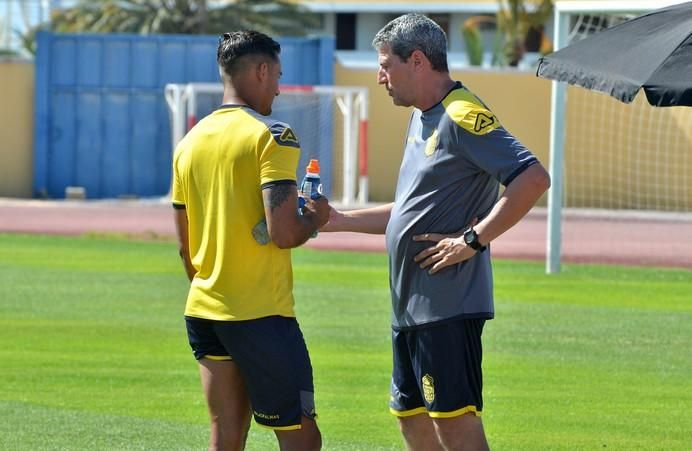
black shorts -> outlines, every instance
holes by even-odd
[[[278,316],[243,321],[217,321],[186,317],[186,322],[189,342],[196,359],[207,358],[215,360],[233,360],[237,365],[243,377],[251,402],[255,421],[260,425],[279,430],[300,429],[301,417],[315,418],[314,393],[311,363],[305,342],[296,319]]]
[[[449,418],[472,412],[479,416],[483,408],[482,393],[482,354],[481,337],[485,319],[460,319],[420,328],[398,331],[392,330],[393,354],[394,360],[391,389],[390,410],[395,416],[404,417],[424,413],[434,418]]]

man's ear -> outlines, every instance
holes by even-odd
[[[418,70],[423,68],[427,63],[429,66],[429,62],[427,58],[421,50],[414,50],[409,57],[413,65],[414,69]]]
[[[266,80],[269,75],[269,67],[266,61],[262,61],[257,64],[257,65],[255,70],[258,81],[262,82]]]

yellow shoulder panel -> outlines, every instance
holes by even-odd
[[[476,135],[484,135],[501,126],[499,121],[493,113],[484,106],[475,96],[465,89],[456,89],[449,94],[442,102],[448,115],[460,126],[467,131]]]

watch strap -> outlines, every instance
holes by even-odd
[[[482,252],[486,249],[486,246],[481,245],[478,239],[478,235],[473,228],[468,228],[464,233],[464,241],[468,246],[477,251]],[[473,240],[468,240],[467,237],[469,233],[473,234]]]

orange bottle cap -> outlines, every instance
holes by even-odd
[[[308,161],[310,162],[306,168],[306,172],[315,173],[319,173],[320,171],[319,163],[317,159],[312,159]]]

